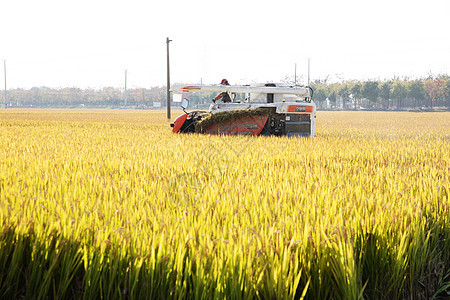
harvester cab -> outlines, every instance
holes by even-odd
[[[178,117],[172,125],[174,133],[195,132],[199,133],[220,134],[267,135],[308,136],[313,138],[316,134],[316,107],[312,99],[313,90],[309,87],[303,87],[279,85],[272,83],[257,85],[227,85],[173,86],[172,92],[187,95],[191,92],[208,92],[236,94],[244,95],[245,101],[235,101],[234,96],[232,102],[222,103],[211,103],[208,112],[202,111],[194,111]],[[186,102],[182,103],[182,107],[185,112],[188,103],[185,96]]]

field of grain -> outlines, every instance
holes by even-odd
[[[450,164],[450,113],[364,112],[317,112],[317,138],[182,135],[172,134],[164,112],[113,110],[0,110],[0,286],[0,298],[166,299],[300,299],[412,298],[416,299],[445,298],[450,291],[450,234],[449,168]]]

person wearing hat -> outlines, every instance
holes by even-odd
[[[223,92],[219,94],[213,99],[213,101],[214,103],[222,98],[222,101],[225,103],[231,102],[231,98],[229,94],[227,92]],[[222,79],[221,84],[222,85],[229,85],[227,79]]]

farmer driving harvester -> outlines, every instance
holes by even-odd
[[[216,96],[213,100],[214,103],[216,103],[216,101],[221,99],[222,98],[223,103],[226,103],[231,102],[231,98],[229,94],[226,92],[222,92]],[[229,85],[227,79],[222,79],[221,84],[222,85]]]

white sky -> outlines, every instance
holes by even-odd
[[[328,75],[335,80],[392,78],[396,76],[425,77],[429,74],[449,74],[450,56],[450,0],[405,1],[398,0],[325,0],[295,1],[283,0],[261,1],[231,0],[226,1],[186,0],[168,0],[150,1],[128,0],[119,1],[111,0],[3,0],[0,6],[0,60],[6,60],[7,74],[7,88],[29,88],[33,86],[99,88],[107,86],[122,87],[124,83],[124,72],[128,69],[128,88],[166,85],[166,37],[170,37],[171,82],[198,83],[219,83],[222,78],[227,78],[231,84],[272,81],[278,82],[286,76],[293,76],[296,63],[299,82],[306,83],[307,59],[311,59],[311,79],[323,79]],[[3,69],[0,76],[0,89],[4,88]]]

